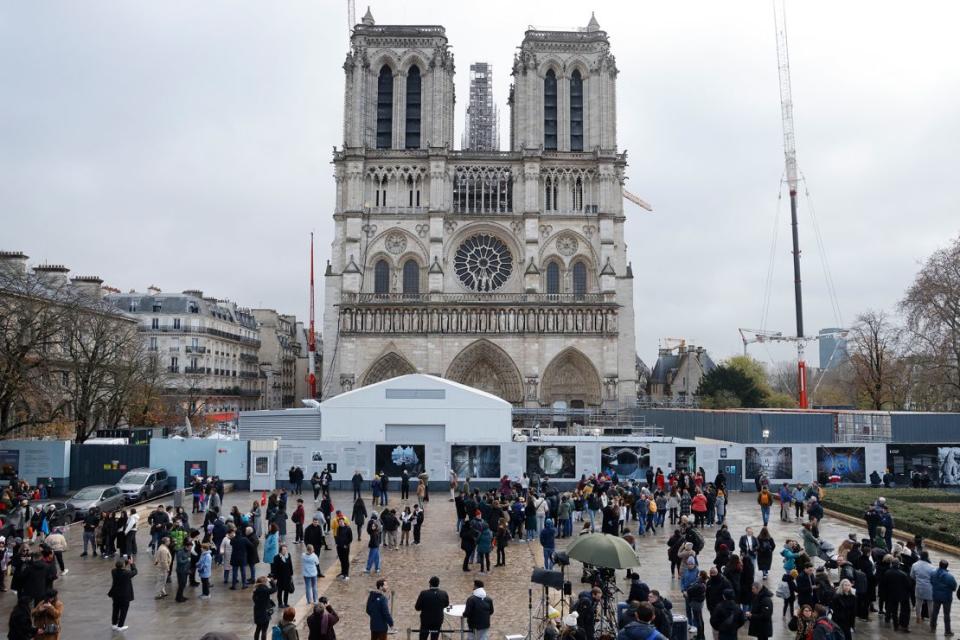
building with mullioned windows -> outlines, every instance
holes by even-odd
[[[509,149],[502,152],[454,149],[454,60],[443,26],[377,25],[369,11],[355,28],[343,67],[346,74],[343,145],[334,150],[336,197],[334,205],[335,232],[325,279],[322,395],[328,397],[402,374],[417,372],[437,375],[493,393],[519,407],[555,406],[612,408],[637,401],[637,379],[632,278],[624,237],[623,187],[627,156],[616,148],[616,83],[618,71],[607,34],[592,16],[587,26],[566,31],[526,30],[512,66]]]
[[[469,104],[466,110],[466,117],[462,148],[471,151],[499,151],[499,112],[493,98],[493,74],[492,65],[485,62],[471,63],[470,70]]]

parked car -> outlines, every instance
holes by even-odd
[[[58,500],[44,500],[33,504],[32,506],[41,506],[46,513],[51,527],[68,525],[76,520],[76,509],[71,505],[66,502]]]
[[[103,511],[112,511],[125,506],[125,498],[123,492],[115,485],[94,485],[82,489],[67,500],[67,504],[74,509],[74,518],[78,520],[85,517],[91,508],[96,507]]]
[[[137,468],[126,473],[116,485],[123,493],[127,503],[143,501],[166,492],[168,484],[168,475],[166,469],[152,468]]]

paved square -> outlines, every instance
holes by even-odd
[[[222,583],[222,573],[215,567],[211,600],[198,600],[199,588],[187,588],[188,602],[179,605],[170,597],[158,601],[153,598],[154,569],[147,547],[150,538],[144,526],[138,536],[140,574],[134,579],[136,597],[128,615],[129,630],[123,634],[111,631],[109,591],[111,561],[94,558],[79,559],[82,544],[79,526],[71,527],[68,535],[69,549],[64,556],[70,573],[54,583],[64,601],[63,640],[109,639],[122,637],[140,640],[199,639],[207,630],[233,631],[241,638],[253,637],[251,590],[229,591]],[[406,629],[418,627],[418,616],[412,607],[420,590],[426,588],[429,576],[438,575],[452,603],[463,603],[472,590],[472,583],[479,573],[461,571],[462,554],[455,530],[455,511],[446,493],[435,492],[428,506],[421,545],[383,551],[383,573],[393,594],[393,613],[400,638],[406,639]],[[507,634],[527,634],[528,623],[528,594],[534,586],[534,613],[539,605],[539,588],[529,582],[533,567],[543,561],[539,544],[513,543],[507,548],[507,565],[482,578],[495,605],[491,638],[500,640]],[[336,633],[341,640],[369,638],[365,602],[376,578],[361,575],[367,552],[365,534],[362,542],[352,546],[351,581],[343,582],[333,578],[338,572],[335,552],[322,551],[321,560],[326,578],[320,580],[319,591],[326,594],[342,618]],[[670,580],[665,544],[670,532],[662,532],[639,539],[642,578],[671,599],[680,613],[684,610],[678,580]],[[754,494],[734,494],[727,521],[735,538],[749,525],[758,529],[760,518]],[[837,543],[851,531],[864,531],[828,517],[821,528],[823,537]],[[860,637],[894,638],[894,631],[880,624],[874,615],[869,623],[857,622]],[[797,525],[772,520],[770,530],[778,545],[787,537],[797,537]],[[236,504],[246,509],[258,495],[243,492],[225,495],[226,510]],[[302,579],[296,578],[296,601],[300,623],[307,613]],[[0,614],[5,622],[15,602],[14,593],[0,594]],[[775,639],[794,638],[778,615],[774,618]],[[334,505],[349,513],[350,493],[334,492]],[[949,558],[954,574],[960,567],[960,558],[933,551],[931,559]],[[566,573],[579,591],[580,565],[573,563]],[[707,551],[702,562],[712,562],[713,530],[706,529]],[[777,555],[769,581],[774,588],[781,575]],[[298,549],[291,544],[296,576],[300,576]],[[914,635],[930,636],[928,628],[911,625]],[[953,619],[957,625],[959,607],[955,607]],[[394,497],[390,507],[403,504]],[[293,541],[293,525],[286,539]],[[193,524],[200,524],[201,516],[196,515]],[[781,601],[774,599],[778,614]],[[309,637],[304,628],[301,639]],[[740,637],[747,637],[744,626]]]

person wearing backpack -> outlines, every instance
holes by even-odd
[[[299,634],[295,623],[296,609],[289,607],[283,610],[281,622],[273,627],[271,640],[299,640]]]
[[[760,491],[757,501],[760,506],[761,514],[764,527],[768,526],[771,506],[773,502],[773,498],[766,486],[764,486]]]
[[[845,640],[846,637],[840,627],[828,618],[828,609],[821,605],[816,605],[814,609],[816,613],[816,621],[813,626],[812,636],[811,640]]]
[[[773,555],[776,545],[774,540],[768,531],[767,527],[763,527],[757,539],[756,559],[757,563],[757,567],[762,573],[764,580],[768,577],[769,571],[771,567]]]
[[[722,595],[722,601],[711,610],[710,623],[716,634],[716,640],[736,640],[738,630],[744,624],[745,616],[738,605],[735,592],[731,589],[725,589]]]

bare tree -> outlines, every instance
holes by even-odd
[[[0,437],[25,428],[49,423],[61,417],[63,406],[50,384],[53,373],[50,355],[56,351],[62,338],[62,333],[75,309],[75,302],[60,289],[43,282],[33,275],[10,269],[2,269],[0,273]]]
[[[142,347],[136,324],[118,312],[106,308],[84,307],[75,313],[65,332],[62,348],[63,353],[71,368],[71,374],[64,388],[64,396],[72,411],[75,427],[75,439],[78,444],[84,442],[98,426],[116,426],[123,414],[123,409],[130,396],[131,369],[137,367]],[[113,424],[108,424],[111,416],[116,420]]]
[[[884,311],[869,310],[859,316],[851,331],[848,343],[854,384],[858,396],[866,407],[877,410],[902,407],[908,386],[905,379],[907,371],[906,362],[903,357],[902,329],[893,323]]]
[[[929,384],[942,388],[941,396],[947,407],[955,409],[960,398],[960,236],[947,247],[938,250],[928,258],[900,303],[900,308],[905,314],[907,327],[916,346],[914,350],[918,357],[916,363],[929,371],[925,377]]]

